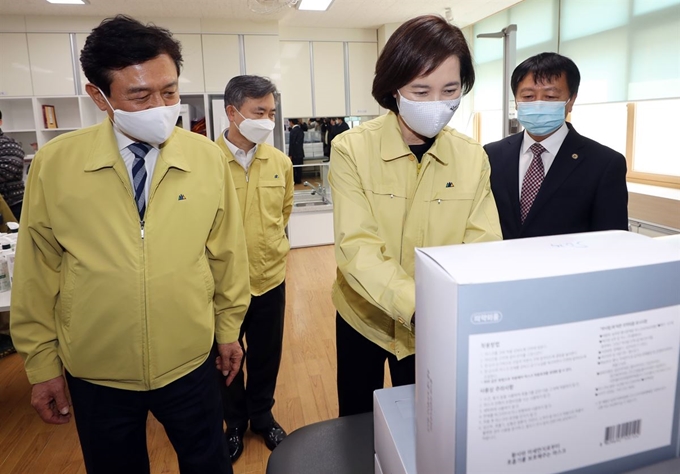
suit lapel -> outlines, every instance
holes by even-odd
[[[512,210],[513,219],[518,229],[521,228],[520,201],[519,182],[519,166],[520,150],[523,138],[523,133],[518,133],[507,138],[508,142],[508,146],[503,148],[505,156],[504,161],[507,165],[505,176],[506,182],[506,188],[508,191],[508,197]]]
[[[573,171],[586,159],[585,155],[579,152],[585,143],[581,136],[568,124],[570,130],[566,137],[545,178],[524,223],[525,226],[532,221],[534,216],[538,213],[543,205],[549,200],[552,195],[564,182]]]

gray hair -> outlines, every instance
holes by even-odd
[[[239,110],[247,98],[258,99],[277,92],[276,87],[268,78],[254,75],[240,75],[232,78],[226,86],[224,94],[224,106],[232,105]]]

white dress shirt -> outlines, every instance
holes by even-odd
[[[561,146],[569,131],[565,121],[560,128],[547,138],[539,143],[547,150],[541,156],[544,167],[544,176],[547,174]],[[519,164],[519,185],[520,195],[524,178],[533,158],[533,154],[529,148],[536,142],[525,130],[522,144],[520,149]]]
[[[257,144],[247,152],[239,148],[231,142],[229,140],[227,136],[228,134],[228,129],[223,132],[224,134],[225,142],[233,155],[234,155],[235,159],[244,169],[247,172],[253,160],[258,147]]]
[[[132,172],[135,155],[128,147],[130,145],[137,142],[122,134],[114,125],[113,129],[117,141],[120,154],[123,159],[127,169],[134,197],[134,182]],[[147,175],[145,185],[145,201],[148,208],[150,186],[159,153],[159,149],[153,145],[145,157],[145,167]]]

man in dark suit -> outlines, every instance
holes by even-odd
[[[519,121],[526,130],[485,146],[491,165],[491,185],[498,209],[504,239],[508,239],[616,229],[628,230],[626,171],[626,160],[620,153],[578,134],[571,124],[564,122],[577,96],[580,79],[578,68],[570,59],[555,53],[541,53],[522,62],[513,72],[511,86],[515,98]]]
[[[350,128],[343,117],[337,117],[336,120],[336,132],[334,136],[336,136],[342,133]]]
[[[294,165],[302,165],[304,158],[304,132],[299,123],[299,119],[289,119],[290,124],[289,145],[289,155]],[[302,168],[294,167],[294,184],[301,184],[302,180]]]

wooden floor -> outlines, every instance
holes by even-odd
[[[336,388],[335,311],[330,298],[330,291],[335,275],[335,264],[332,246],[291,250],[288,262],[286,317],[283,356],[276,393],[276,403],[273,410],[275,418],[289,432],[307,424],[336,417],[338,412]],[[71,474],[85,473],[74,422],[60,426],[43,424],[30,405],[30,386],[23,371],[22,362],[17,354],[0,359],[0,474],[24,474],[28,473]],[[148,442],[152,473],[179,473],[176,457],[161,425],[151,415],[147,424]],[[269,452],[260,439],[248,432],[245,439],[245,452],[234,466],[235,474],[265,473]]]

